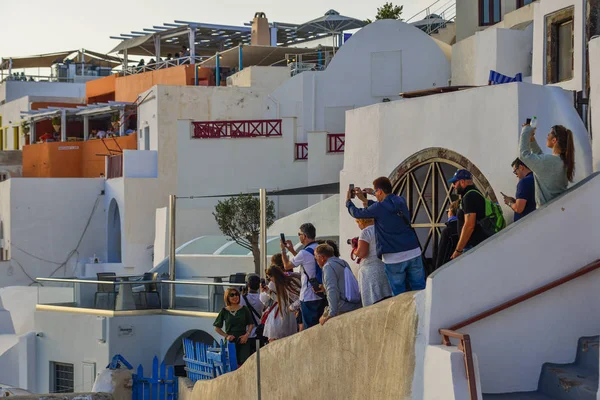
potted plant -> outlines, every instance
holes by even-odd
[[[60,131],[61,127],[61,118],[57,116],[56,116],[52,118],[52,125],[56,133],[57,133]]]
[[[114,131],[116,131],[119,129],[120,121],[120,116],[117,114],[113,114],[111,117],[111,124],[112,126]]]
[[[26,120],[23,120],[21,124],[21,135],[24,136],[29,134],[30,130],[30,122]]]

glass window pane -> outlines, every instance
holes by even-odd
[[[500,1],[501,0],[491,0],[489,1],[493,1],[494,17],[494,21],[492,22],[496,23],[501,21]]]
[[[494,1],[492,0],[483,0],[483,21],[481,21],[485,24],[487,24],[491,21],[489,21],[490,9],[490,1]]]
[[[558,80],[561,81],[572,79],[572,27],[573,21],[569,21],[558,26],[558,52],[557,56],[558,60]]]

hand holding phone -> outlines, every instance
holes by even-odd
[[[285,244],[286,242],[285,236],[284,233],[280,233],[280,237],[281,243]]]
[[[354,184],[350,184],[349,187],[350,197],[351,199],[355,198]]]

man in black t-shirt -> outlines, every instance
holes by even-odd
[[[471,173],[466,170],[462,169],[457,171],[453,177],[448,182],[452,184],[456,191],[461,197],[461,207],[458,212],[458,229],[460,238],[455,250],[451,258],[453,259],[461,255],[465,251],[479,244],[487,238],[482,228],[477,222],[485,218],[486,210],[486,203],[483,194],[474,186]]]

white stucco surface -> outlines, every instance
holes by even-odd
[[[104,180],[99,178],[15,178],[0,183],[0,218],[2,222],[5,247],[8,251],[10,262],[1,264],[0,277],[0,286],[25,285],[32,283],[32,278],[52,276],[71,276],[81,263],[87,262],[94,253],[100,255],[104,253],[106,244],[105,237],[104,205],[101,192],[104,188]],[[83,234],[82,240],[76,253],[70,258],[65,266],[60,265],[66,261],[69,254],[74,251]],[[85,234],[83,233],[89,218],[90,222]],[[93,211],[97,199],[98,203]]]
[[[584,89],[585,81],[585,22],[584,1],[576,0],[549,0],[551,1],[536,2],[534,10],[534,20],[535,20],[533,37],[534,37],[533,51],[534,55],[532,69],[532,83],[537,84],[546,84],[546,71],[547,59],[546,55],[547,41],[546,17],[552,13],[570,7],[574,7],[574,15],[573,64],[574,68],[573,73],[573,78],[569,80],[554,84],[554,86],[559,86],[567,90],[573,90],[580,91]]]
[[[589,49],[590,77],[590,106],[591,132],[592,138],[596,137],[596,139],[592,140],[593,152],[593,167],[594,171],[600,170],[600,141],[597,136],[600,135],[600,38],[595,38],[590,41],[588,45]]]
[[[379,176],[388,176],[405,160],[416,152],[429,148],[446,148],[464,156],[478,168],[488,180],[498,197],[500,191],[511,193],[515,190],[516,181],[511,173],[510,164],[518,155],[518,142],[521,126],[525,119],[534,115],[538,117],[538,142],[542,140],[553,125],[562,124],[570,128],[574,134],[576,161],[576,182],[590,174],[592,170],[591,144],[586,130],[572,106],[571,94],[559,88],[545,87],[523,83],[509,84],[476,88],[458,92],[393,102],[360,109],[348,113],[344,170],[340,174],[340,187],[344,188],[353,183],[359,187],[371,187],[373,179]],[[347,214],[344,196],[340,201],[340,236],[347,237],[357,236],[359,231],[354,222]],[[503,208],[506,221],[512,221],[512,214],[508,208]]]
[[[153,356],[157,356],[161,362],[169,351],[181,346],[181,336],[197,331],[203,331],[216,338],[212,324],[216,314],[201,318],[184,316],[156,315],[123,316],[115,317],[100,317],[93,315],[45,311],[36,311],[36,332],[42,332],[43,336],[38,338],[37,379],[35,390],[38,393],[49,393],[49,366],[52,361],[74,364],[74,379],[75,391],[80,391],[84,385],[82,371],[83,362],[95,364],[97,373],[105,368],[115,354],[120,354],[136,368],[139,364],[143,365],[145,374],[151,370]],[[76,331],[73,326],[79,327]]]
[[[303,223],[310,222],[316,227],[318,236],[338,236],[339,232],[339,195],[334,195],[294,214],[288,216],[275,221],[273,225],[268,230],[268,236],[276,236],[283,232],[287,236],[293,236],[297,234],[299,228]]]
[[[258,87],[273,90],[290,78],[290,70],[287,66],[281,67],[250,66],[252,67],[247,67],[227,78],[227,86],[248,87]]]
[[[158,155],[156,151],[132,150],[123,150],[123,177],[128,178],[157,178],[158,173],[157,169],[158,165],[157,166]]]
[[[516,30],[491,27],[483,31],[477,32],[473,35],[453,45],[452,82],[453,86],[464,85],[476,85],[480,86],[488,84],[490,70],[512,77],[519,73],[524,77],[531,76],[533,36],[533,24],[522,30]]]
[[[429,279],[427,288],[429,343],[439,344],[438,329],[445,328],[566,275],[598,259],[596,243],[600,233],[594,212],[600,191],[600,176],[595,176],[592,180],[518,222],[455,261],[446,264]],[[600,322],[588,315],[595,315],[600,311],[596,297],[596,288],[600,281],[600,272],[594,271],[509,309],[461,329],[461,332],[470,334],[473,348],[478,357],[483,393],[491,393],[535,390],[543,362],[569,363],[574,361],[578,339],[582,336],[593,335],[600,331]],[[569,233],[557,241],[555,233],[559,231]],[[530,256],[533,249],[544,249],[535,253],[535,258]]]
[[[26,96],[43,96],[66,97],[85,99],[86,91],[86,83],[43,82],[5,81],[0,86],[0,102],[4,100],[7,102]]]

